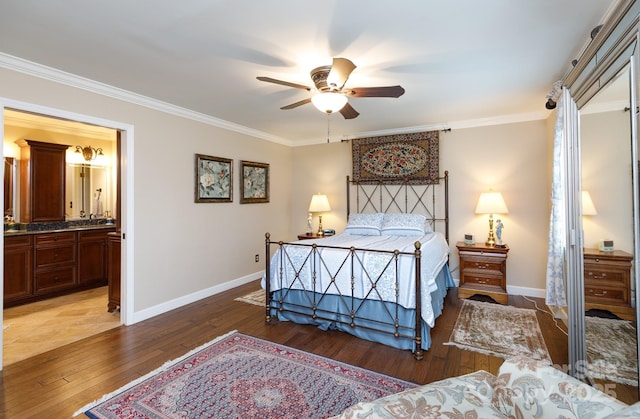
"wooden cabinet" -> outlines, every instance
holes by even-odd
[[[4,302],[8,303],[21,300],[32,295],[32,236],[5,236],[4,241]]]
[[[68,232],[39,234],[34,237],[34,294],[38,294],[49,293],[76,286],[76,231]]]
[[[116,232],[108,233],[108,312],[112,312],[120,307],[121,283],[121,238],[120,233]]]
[[[602,252],[596,249],[584,248],[584,276],[585,298],[585,310],[595,309],[608,311],[623,319],[635,320],[635,312],[631,303],[631,271],[633,256],[626,252],[618,250],[611,252]]]
[[[78,231],[78,255],[77,268],[78,283],[82,285],[90,284],[101,285],[107,285],[108,242],[107,237],[109,230],[97,230],[93,231]]]
[[[80,231],[42,232],[31,234],[23,234],[12,236],[5,233],[4,258],[4,303],[6,307],[22,304],[97,286],[107,285],[107,265],[108,261],[107,234],[116,230],[114,227]]]
[[[459,255],[460,282],[458,290],[458,298],[467,298],[476,294],[480,294],[490,296],[497,302],[503,304],[508,304],[508,295],[506,289],[506,264],[509,247],[507,246],[501,248],[489,246],[479,243],[471,245],[467,245],[463,242],[458,242],[456,245]]]
[[[48,143],[30,140],[22,140],[17,143],[21,148],[20,172],[21,176],[20,183],[21,190],[20,199],[21,223],[65,221],[65,181],[66,161],[65,156],[68,145]]]

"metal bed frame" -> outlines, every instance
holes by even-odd
[[[272,241],[269,233],[265,233],[265,265],[266,322],[270,323],[279,313],[286,312],[309,317],[314,321],[321,320],[346,325],[350,328],[360,328],[393,335],[397,339],[412,339],[415,359],[423,359],[422,341],[421,292],[421,242],[415,242],[413,252],[364,249],[323,245],[315,243]],[[391,185],[380,182],[359,183],[347,178],[347,217],[351,210],[351,190],[355,188],[355,212],[414,213],[425,213],[434,231],[439,224],[443,224],[445,239],[449,242],[448,171],[444,171],[444,176],[438,178],[438,184],[416,185],[407,182],[397,185]],[[402,326],[399,321],[399,278],[398,261],[402,255],[414,258],[415,310],[415,326]],[[328,294],[328,289],[319,289],[316,279],[319,269],[329,270],[322,254],[323,249],[344,249],[344,258],[334,272],[329,272],[332,285],[338,290],[329,294],[337,297],[341,306],[347,309],[345,313],[336,313],[325,309],[322,305]],[[279,247],[279,266],[278,279],[282,285],[283,265],[295,273],[295,278],[288,288],[281,288],[279,299],[274,299],[271,290],[271,245]],[[385,260],[385,267],[376,276],[368,272],[363,264],[362,252],[372,253]],[[384,301],[378,288],[383,277],[394,277],[395,302]],[[360,299],[354,295],[354,274],[361,270],[369,287],[365,292],[366,298]],[[292,303],[286,300],[294,283],[302,293],[305,304]],[[350,289],[339,289],[335,279],[338,274],[347,272],[351,279]],[[385,319],[374,319],[362,314],[367,304],[377,304],[376,312]],[[305,248],[303,263],[296,265],[291,254],[292,249],[297,249],[298,255]],[[304,284],[301,275],[303,270],[311,271],[312,281],[310,286]],[[438,207],[439,200],[435,198],[440,195],[445,195],[443,208]],[[437,216],[439,208],[443,210],[444,216]]]

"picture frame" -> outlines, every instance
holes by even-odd
[[[232,171],[233,173],[233,160],[225,158],[199,154],[195,154],[195,203],[202,203],[232,202],[233,196]]]
[[[240,160],[240,204],[259,203],[265,203],[269,202],[269,164]]]

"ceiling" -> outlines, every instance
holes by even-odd
[[[497,120],[514,121],[544,117],[546,97],[555,81],[562,78],[589,42],[589,32],[603,20],[616,0],[461,0],[453,1],[431,0],[328,0],[321,2],[297,0],[260,1],[252,0],[191,0],[186,2],[147,0],[116,0],[100,2],[81,0],[0,0],[0,67],[9,58],[17,57],[212,117],[212,121],[244,129],[258,137],[293,145],[331,141],[371,135],[481,125]],[[402,85],[407,92],[399,98],[349,98],[349,102],[361,115],[348,121],[338,114],[327,116],[309,104],[287,111],[278,108],[309,97],[310,92],[256,80],[257,75],[312,86],[309,73],[315,67],[331,64],[332,57],[347,57],[357,65],[345,87]]]

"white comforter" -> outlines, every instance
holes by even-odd
[[[351,266],[348,248],[385,250],[390,251],[415,252],[415,241],[421,242],[421,318],[433,328],[435,320],[431,302],[431,292],[437,288],[435,278],[448,260],[449,248],[443,234],[435,232],[417,236],[358,236],[342,234],[313,241],[307,240],[296,242],[306,246],[284,245],[285,251],[278,249],[271,260],[271,290],[291,288],[336,294],[351,295]],[[369,298],[392,302],[396,302],[395,278],[395,268],[385,269],[391,257],[388,253],[373,253],[356,250],[357,260],[353,265],[354,287],[353,295],[358,298]],[[400,255],[398,263],[399,283],[397,302],[405,308],[415,308],[415,260],[413,255]],[[314,242],[318,244],[319,257],[314,258],[310,256],[312,247],[308,246]],[[377,281],[375,289],[371,290],[370,283]],[[315,287],[313,281],[314,272],[316,276]]]

